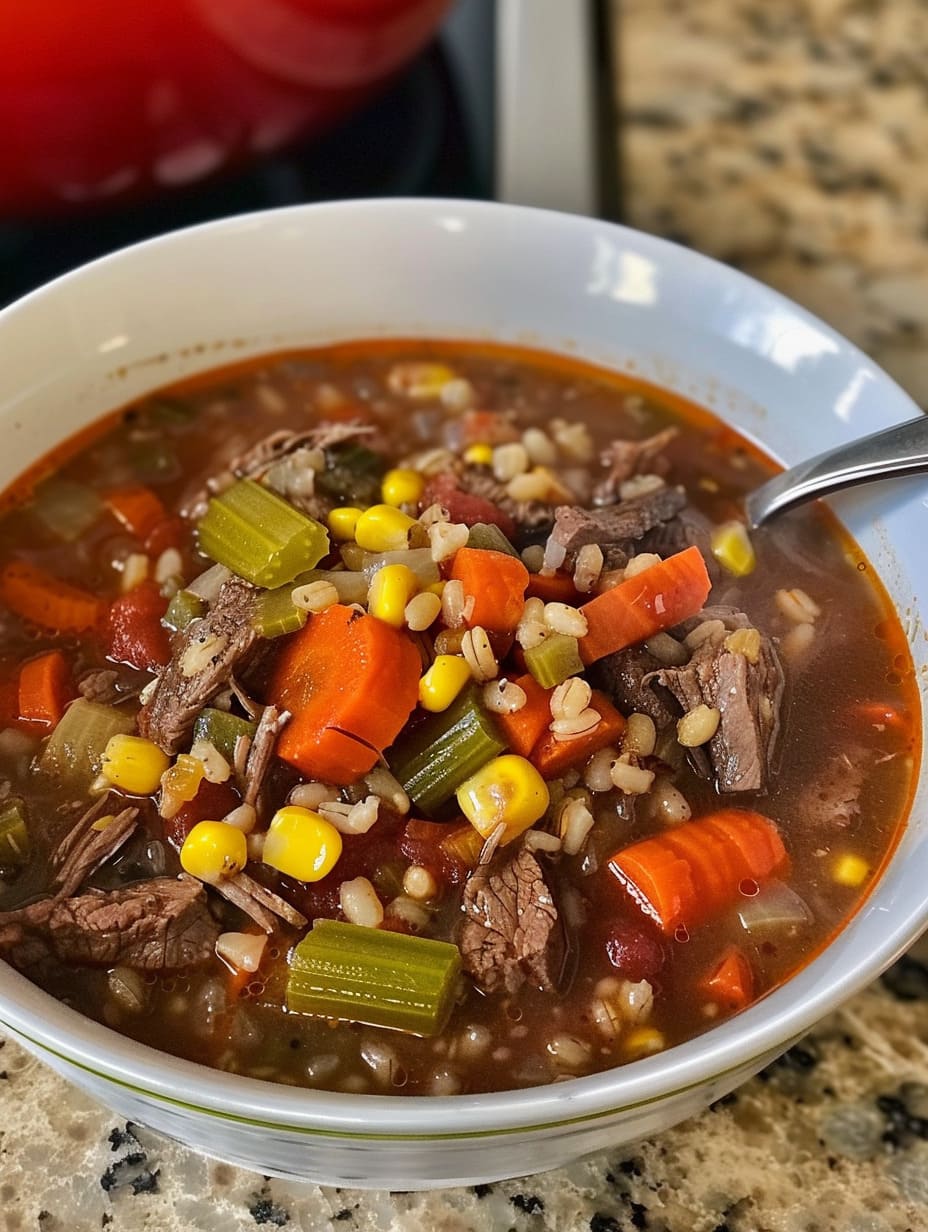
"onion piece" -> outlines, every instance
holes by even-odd
[[[780,881],[774,880],[765,884],[756,896],[743,898],[738,908],[738,917],[742,927],[754,938],[773,932],[804,926],[812,922],[813,913],[803,899],[792,888]]]
[[[215,564],[201,574],[184,588],[211,604],[215,601],[223,584],[232,577],[231,571],[223,565]]]
[[[373,554],[365,554],[362,565],[363,571],[369,581],[381,567],[393,564],[404,564],[414,573],[422,587],[437,583],[440,579],[439,569],[433,558],[430,548],[414,548],[410,549]]]

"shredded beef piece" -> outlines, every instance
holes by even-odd
[[[656,681],[656,675],[664,665],[643,646],[633,646],[602,658],[589,670],[593,683],[607,694],[624,715],[636,712],[648,715],[659,731],[668,728],[678,717],[673,705],[673,696]]]
[[[245,790],[244,803],[255,806],[273,754],[278,736],[290,717],[289,712],[279,710],[276,706],[268,705],[263,710],[249,748],[244,771]]]
[[[79,681],[77,687],[81,696],[90,701],[109,704],[120,699],[123,695],[117,686],[119,675],[118,671],[110,669],[102,669],[89,672]]]
[[[558,987],[565,961],[566,943],[554,899],[537,859],[524,846],[514,854],[504,853],[489,864],[478,867],[465,884],[463,907],[465,918],[460,934],[460,945],[464,968],[484,992],[506,991],[514,994],[527,979],[546,991]]]
[[[54,884],[58,896],[66,898],[71,896],[89,876],[122,847],[136,828],[139,811],[136,807],[122,808],[102,831],[94,829],[94,819],[103,811],[94,804],[79,820],[50,859],[51,866],[57,869]]]
[[[706,747],[719,792],[764,791],[780,726],[780,712],[784,688],[784,674],[772,640],[762,633],[757,663],[751,663],[742,653],[729,650],[724,642],[729,631],[752,626],[748,616],[732,609],[710,608],[680,628],[693,629],[710,620],[720,626],[694,651],[688,663],[681,667],[662,667],[653,677],[673,694],[686,713],[701,704],[720,710],[718,730]],[[700,771],[699,758],[693,764]]]
[[[860,797],[864,782],[866,769],[871,757],[863,747],[854,745],[835,754],[825,765],[801,795],[797,809],[799,824],[818,831],[825,838],[836,829],[847,829],[858,820],[861,811]]]
[[[677,516],[687,503],[683,488],[663,486],[657,489],[606,508],[593,510],[577,506],[559,506],[555,512],[555,522],[548,542],[564,550],[566,560],[571,561],[582,546],[595,543],[608,552],[610,568],[622,567],[639,549],[639,543],[648,533]]]
[[[197,714],[228,681],[232,673],[242,666],[252,650],[257,636],[253,623],[257,591],[243,580],[234,577],[224,583],[214,604],[206,616],[189,624],[174,652],[171,660],[160,676],[152,696],[142,708],[138,717],[139,732],[170,754],[176,753],[190,733]],[[196,643],[214,645],[215,651],[204,666],[192,675],[186,675],[184,669],[185,655]]]
[[[530,534],[549,529],[553,525],[555,511],[554,506],[539,500],[516,501],[509,496],[505,487],[483,468],[475,467],[465,467],[458,478],[459,485],[465,492],[491,502],[509,516],[522,534]]]
[[[214,887],[220,894],[250,917],[267,933],[273,932],[276,926],[275,914],[294,927],[305,927],[308,922],[307,918],[288,902],[246,874],[241,872],[234,877],[220,882]]]
[[[665,475],[669,469],[669,461],[662,453],[678,434],[677,427],[670,427],[644,440],[637,441],[621,439],[613,440],[600,455],[601,464],[609,469],[607,475],[595,486],[593,499],[596,505],[609,505],[619,500],[621,484],[634,476],[646,474]]]
[[[177,879],[159,878],[127,888],[105,892],[91,891],[77,897],[48,899],[14,911],[0,914],[0,955],[18,969],[32,972],[57,965],[126,966],[141,970],[177,970],[203,965],[211,956],[220,928],[209,913],[204,887],[191,877],[183,876]]]

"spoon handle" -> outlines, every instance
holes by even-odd
[[[756,489],[746,497],[745,505],[749,526],[755,528],[779,514],[807,501],[853,486],[891,477],[928,472],[928,414],[858,439],[821,454],[786,470]]]

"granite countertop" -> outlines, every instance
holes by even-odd
[[[600,1155],[548,1175],[469,1189],[418,1195],[355,1192],[277,1181],[202,1158],[151,1132],[119,1121],[10,1042],[0,1040],[0,1228],[6,1232],[162,1232],[248,1232],[260,1227],[363,1232],[491,1232],[616,1232],[630,1228],[674,1232],[897,1232],[928,1229],[928,945],[923,944],[766,1071],[698,1118],[641,1145]],[[632,224],[682,241],[741,266],[811,308],[859,343],[928,406],[928,160],[928,5],[917,0],[614,0],[625,217]]]

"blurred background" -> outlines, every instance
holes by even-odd
[[[928,7],[919,0],[382,0],[163,0],[146,6],[95,0],[93,28],[73,0],[4,1],[0,13],[0,303],[106,250],[170,229],[245,210],[344,197],[419,194],[497,198],[597,214],[672,238],[747,269],[829,320],[882,364],[923,404],[928,404],[928,144]]]

